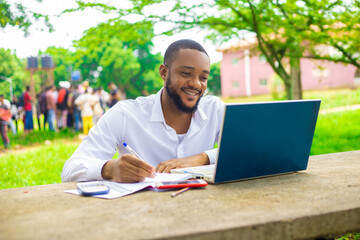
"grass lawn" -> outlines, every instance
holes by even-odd
[[[322,99],[321,105],[321,109],[326,109],[338,107],[351,105],[360,104],[360,88],[356,89],[336,89],[328,90],[306,91],[303,94],[303,99]],[[221,98],[225,102],[231,103],[242,102],[249,102],[270,101],[274,101],[268,93],[267,95],[261,95],[248,97],[228,98]],[[284,99],[276,99],[279,100],[286,100]]]
[[[17,153],[10,153],[0,157],[0,189],[9,188],[29,186],[48,184],[59,183],[61,182],[60,174],[64,163],[69,158],[79,144],[66,144],[62,141],[46,146],[37,147],[21,154]]]
[[[357,110],[339,112],[328,114],[320,114],[318,118],[310,154],[313,155],[356,150],[360,150],[360,109]]]

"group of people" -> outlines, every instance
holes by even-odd
[[[113,82],[108,84],[110,94],[105,91],[101,87],[94,89],[90,87],[88,81],[84,81],[80,84],[67,86],[48,86],[44,88],[42,92],[36,95],[33,99],[30,93],[31,87],[27,85],[24,92],[18,97],[14,95],[11,102],[0,95],[0,130],[5,149],[10,147],[10,142],[7,133],[9,127],[14,135],[18,132],[18,122],[23,120],[25,133],[31,132],[34,128],[34,122],[33,120],[36,113],[36,119],[35,124],[37,124],[39,129],[45,130],[47,123],[49,131],[56,131],[65,128],[72,128],[79,132],[82,128],[84,134],[88,134],[88,132],[97,122],[106,110],[110,108],[120,100],[120,91]]]

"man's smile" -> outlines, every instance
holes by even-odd
[[[194,89],[186,89],[182,88],[181,90],[187,95],[191,98],[193,98],[197,96],[200,96],[201,95],[201,91]]]

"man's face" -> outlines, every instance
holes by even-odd
[[[187,113],[192,113],[197,110],[198,103],[207,88],[207,81],[210,71],[210,62],[208,57],[206,54],[196,50],[190,49],[183,49],[178,52],[177,57],[167,69],[168,69],[165,80],[165,88],[166,92],[180,111]]]

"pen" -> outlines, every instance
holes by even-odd
[[[130,153],[134,155],[141,160],[144,161],[130,146],[124,142],[123,145]],[[156,174],[158,173],[154,172],[155,175],[158,175]]]
[[[171,194],[171,197],[175,197],[182,193],[183,193],[190,189],[190,187],[185,187],[187,188],[184,188],[178,191]]]

